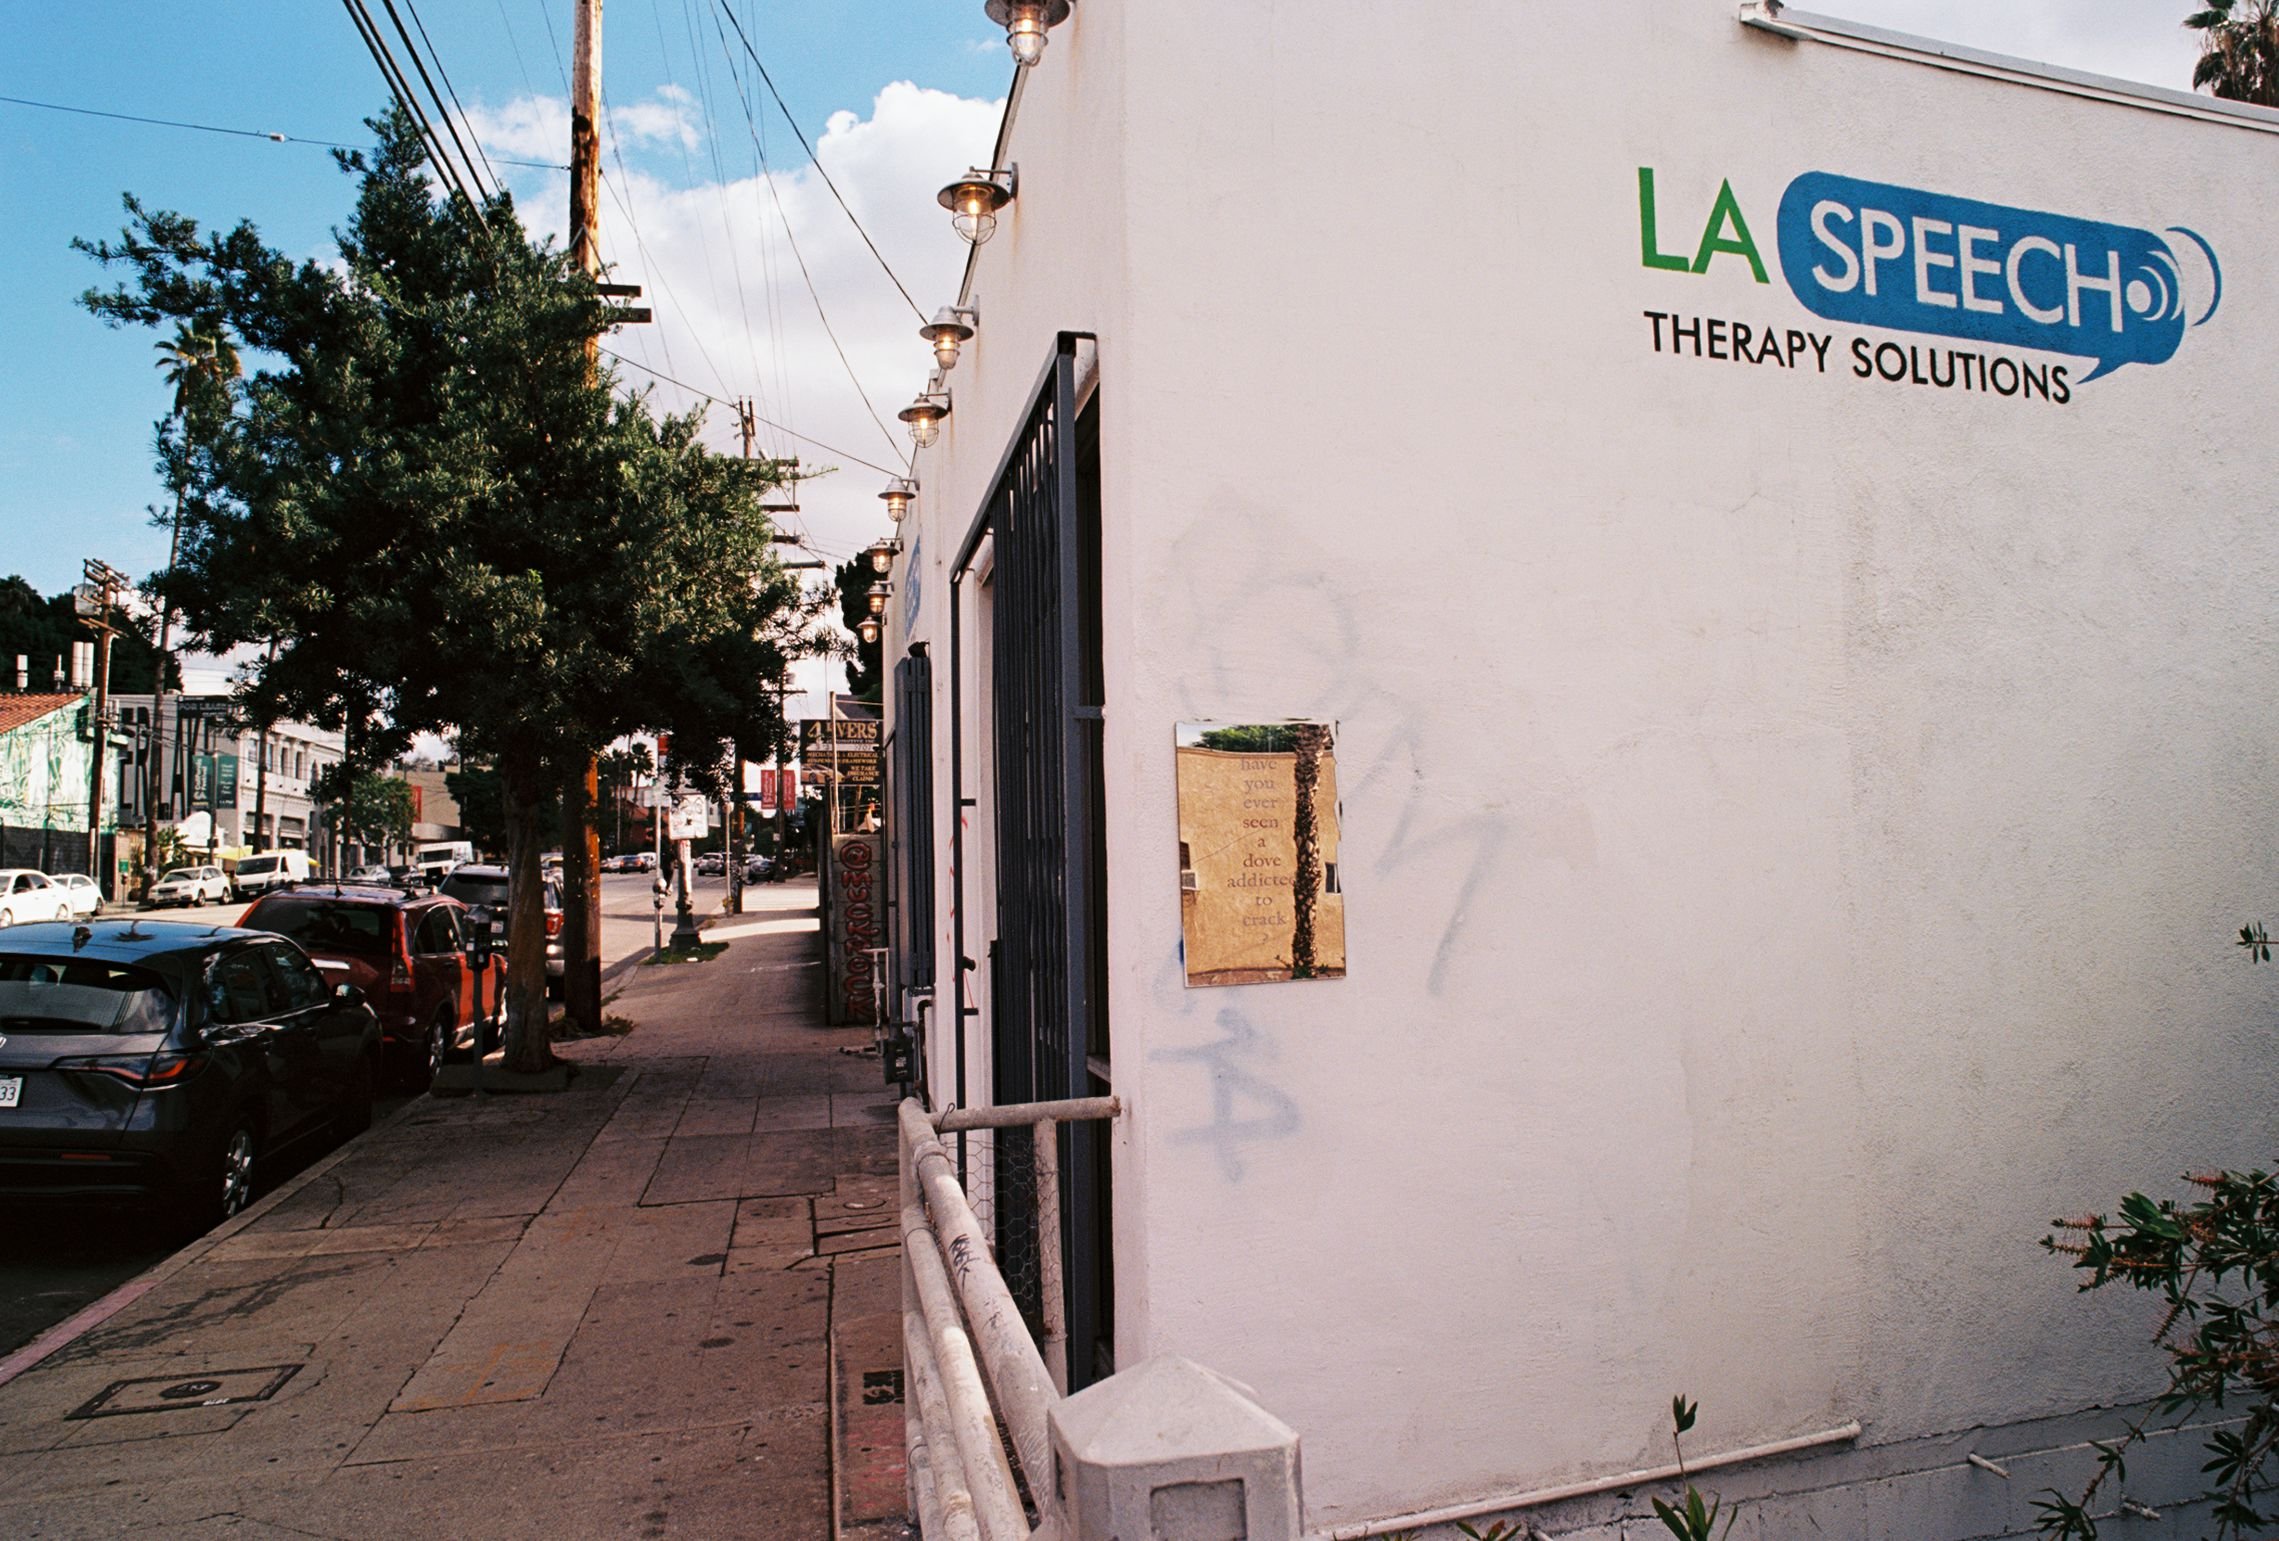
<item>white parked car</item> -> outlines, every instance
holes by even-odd
[[[66,891],[44,874],[30,869],[0,869],[0,928],[22,923],[72,919],[72,907]]]
[[[214,865],[168,869],[152,888],[148,902],[154,907],[226,902],[230,897],[230,880]]]
[[[70,907],[71,919],[86,919],[100,914],[105,902],[101,891],[92,878],[84,874],[67,874],[52,879],[56,886],[63,890]]]

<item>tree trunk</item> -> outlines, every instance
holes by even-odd
[[[504,1064],[509,1071],[536,1073],[552,1065],[547,1014],[541,819],[544,779],[538,755],[515,747],[499,757],[503,811],[507,834],[510,893],[507,944],[507,1019]]]
[[[594,819],[597,779],[594,759],[587,757],[564,778],[562,801],[564,951],[565,975],[563,994],[566,1023],[575,1031],[596,1035],[600,1027],[598,832]]]
[[[1295,846],[1295,870],[1293,884],[1294,929],[1292,943],[1292,976],[1297,979],[1313,978],[1317,967],[1315,925],[1316,901],[1323,879],[1316,797],[1326,733],[1319,724],[1301,724],[1295,728],[1293,837]]]

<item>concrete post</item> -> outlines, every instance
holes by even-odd
[[[1049,1413],[1053,1495],[1065,1541],[1298,1541],[1302,1529],[1297,1433],[1257,1405],[1247,1388],[1184,1358],[1166,1354],[1125,1370],[1056,1404]]]

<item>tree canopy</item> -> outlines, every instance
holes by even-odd
[[[2218,97],[2279,108],[2279,0],[2207,0],[2203,7],[2186,18],[2184,26],[2203,33],[2202,55],[2195,68],[2193,85]]]
[[[668,729],[693,764],[724,761],[730,739],[768,746],[780,729],[773,694],[758,687],[782,667],[781,613],[796,591],[774,560],[760,498],[770,481],[698,442],[699,419],[658,414],[591,362],[588,344],[611,323],[594,285],[554,243],[529,241],[503,193],[481,211],[434,199],[417,128],[398,110],[372,121],[375,150],[336,154],[359,188],[334,261],[288,259],[244,222],[223,234],[127,198],[128,225],[116,240],[80,244],[125,279],[83,301],[109,323],[165,327],[244,352],[245,376],[193,370],[194,409],[168,415],[160,441],[181,469],[179,552],[158,583],[207,648],[273,643],[240,690],[252,720],[292,717],[343,730],[356,765],[384,764],[419,731],[455,731],[464,750],[497,766],[518,892],[512,911],[509,1058],[529,1069],[545,1061],[544,1035],[524,1030],[543,984],[536,903],[540,804],[599,748],[635,729]]]

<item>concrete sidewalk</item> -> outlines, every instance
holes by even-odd
[[[388,1537],[903,1537],[893,1103],[863,1029],[824,1029],[813,884],[748,888],[746,915],[720,918],[707,933],[729,949],[710,963],[631,969],[610,1009],[639,1024],[630,1035],[562,1045],[581,1071],[564,1095],[424,1098],[106,1301],[113,1313],[0,1388],[0,1535],[23,1538],[121,1535]]]

